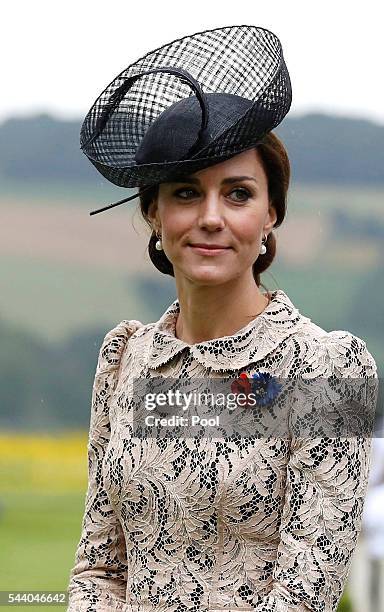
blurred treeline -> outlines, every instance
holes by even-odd
[[[338,117],[322,114],[310,114],[299,118],[287,117],[275,131],[282,139],[288,151],[293,171],[295,181],[308,183],[384,185],[383,159],[384,143],[384,126],[365,120]],[[34,117],[9,119],[0,124],[0,178],[5,179],[16,179],[24,181],[48,182],[54,180],[64,181],[95,182],[95,172],[85,159],[79,148],[79,134],[81,122],[59,120],[47,114],[42,114]]]
[[[382,208],[384,189],[383,153],[384,149],[384,127],[368,121],[314,114],[298,118],[287,118],[276,131],[287,148],[292,168],[291,220],[306,218],[313,228],[321,219],[327,221],[327,229],[308,264],[300,262],[296,265],[283,253],[262,280],[271,290],[276,286],[283,288],[304,314],[326,329],[347,329],[364,338],[381,370],[384,360],[383,273],[384,213]],[[0,272],[3,279],[0,308],[0,427],[32,431],[83,428],[88,426],[91,389],[99,347],[106,332],[124,318],[155,321],[175,298],[173,281],[156,273],[136,273],[134,263],[112,283],[111,277],[96,259],[93,267],[98,294],[106,287],[102,299],[90,297],[85,316],[57,338],[44,333],[44,320],[53,327],[67,316],[76,321],[76,312],[63,297],[71,293],[76,306],[93,291],[85,283],[90,274],[77,263],[75,255],[65,269],[68,274],[57,281],[61,268],[53,262],[46,284],[57,282],[63,296],[62,311],[33,295],[33,287],[51,260],[32,254],[18,254],[7,249],[2,241]],[[89,210],[124,197],[122,191],[107,184],[79,150],[80,121],[61,121],[47,114],[26,118],[9,119],[0,125],[0,209],[4,212],[12,207],[41,214],[35,202],[49,199],[53,211],[63,211],[71,201]],[[28,218],[22,226],[5,228],[7,232],[24,232],[28,241]],[[90,196],[96,194],[97,205],[89,206]],[[300,250],[301,233],[293,237]],[[75,290],[71,284],[75,277],[78,281]]]

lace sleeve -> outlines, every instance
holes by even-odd
[[[292,438],[290,458],[287,469],[286,491],[280,533],[280,541],[273,574],[274,584],[272,590],[255,609],[255,612],[335,612],[345,585],[352,557],[361,527],[361,520],[369,472],[371,440],[369,436],[361,437],[351,437]],[[325,357],[332,360],[332,370],[336,376],[354,378],[377,378],[377,369],[374,359],[367,349],[364,341],[348,332],[335,331],[328,334]]]
[[[118,380],[120,361],[129,337],[141,324],[137,321],[123,321],[106,334],[100,349],[92,393],[89,436],[87,449],[88,457],[88,486],[80,540],[77,547],[74,566],[71,570],[68,584],[69,604],[66,612],[124,611],[127,579],[127,563],[125,539],[119,520],[111,505],[103,483],[103,460],[110,433],[109,410],[110,401]]]

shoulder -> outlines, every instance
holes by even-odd
[[[129,340],[139,332],[146,331],[149,326],[137,320],[123,320],[105,334],[99,352],[96,374],[118,368],[123,354],[127,346]]]
[[[348,377],[377,377],[377,366],[374,358],[368,349],[365,341],[351,332],[344,330],[327,331],[317,325],[308,318],[295,337],[302,349],[303,367],[313,368],[315,370],[327,370],[328,374],[335,374]]]
[[[348,331],[336,330],[327,333],[327,347],[329,356],[337,369],[347,371],[351,377],[368,376],[377,376],[377,365],[374,358],[368,349],[365,341],[359,337]]]

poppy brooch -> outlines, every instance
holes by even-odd
[[[246,398],[244,405],[253,406],[255,405],[263,407],[270,405],[280,393],[282,386],[274,376],[266,372],[255,372],[250,378],[244,371],[231,384],[231,391],[235,394],[244,394]],[[251,401],[251,396],[255,396],[255,400]]]

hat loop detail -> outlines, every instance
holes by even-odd
[[[160,67],[139,73],[128,78],[117,88],[104,108],[96,123],[95,131],[88,141],[81,144],[80,148],[82,149],[92,143],[102,132],[111,114],[121,101],[134,83],[143,76],[156,73],[167,73],[179,77],[181,81],[189,85],[196,95],[202,111],[202,120],[201,125],[196,142],[193,145],[188,153],[191,154],[199,145],[204,138],[208,123],[209,115],[209,109],[206,97],[199,82],[189,73],[184,69],[172,67]]]

